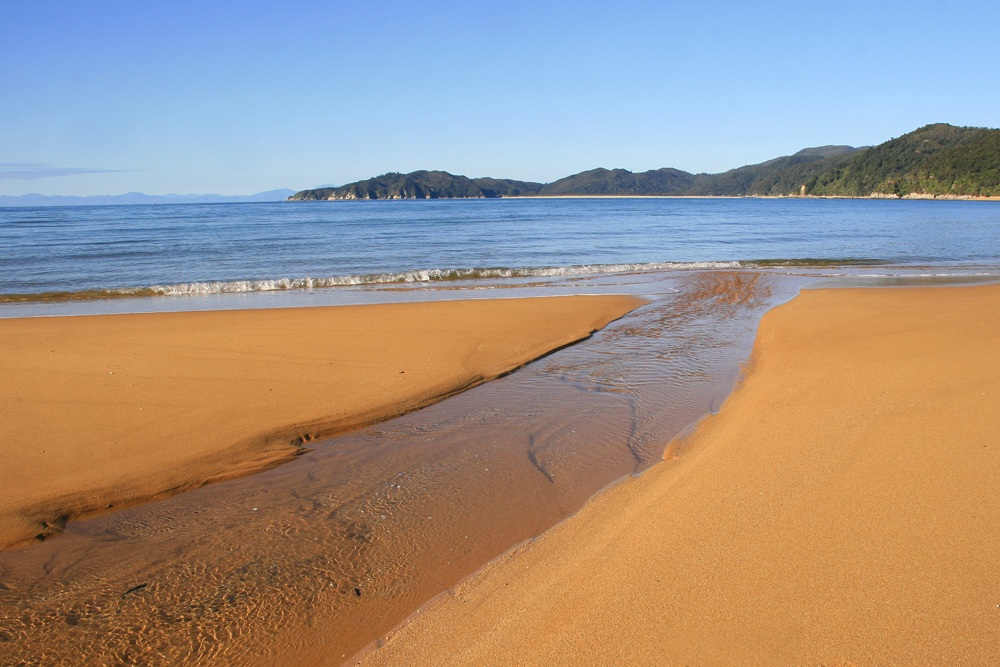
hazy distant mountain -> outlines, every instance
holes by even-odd
[[[228,203],[269,202],[284,201],[296,191],[288,189],[276,189],[249,195],[187,194],[152,195],[136,192],[132,192],[119,195],[105,195],[83,196],[28,194],[17,196],[0,195],[0,206],[47,206],[70,205],[122,205],[135,204]]]
[[[413,199],[457,197],[496,197],[520,195],[713,195],[746,196],[751,195],[906,196],[1000,196],[1000,130],[932,124],[871,148],[831,145],[803,149],[797,153],[715,174],[692,174],[672,167],[636,173],[623,169],[591,169],[547,184],[482,178],[472,179],[439,171],[419,171],[408,174],[392,173],[334,188],[306,189],[288,198],[292,200],[365,199]]]

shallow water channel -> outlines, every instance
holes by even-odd
[[[311,445],[310,452],[276,469],[72,524],[58,538],[0,554],[0,662],[8,664],[261,662],[307,656],[337,663],[377,639],[424,603],[506,550],[575,512],[600,488],[660,461],[666,444],[703,415],[718,408],[737,379],[761,314],[816,278],[768,272],[694,271],[591,277],[541,285],[539,293],[626,292],[642,295],[650,302],[585,341],[542,358],[502,378],[416,412]]]

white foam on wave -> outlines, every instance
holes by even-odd
[[[142,290],[168,296],[180,296],[275,291],[369,285],[419,283],[428,283],[446,281],[543,277],[566,277],[590,275],[709,269],[738,269],[743,265],[737,261],[725,262],[676,262],[578,265],[550,267],[427,269],[399,272],[334,276],[225,281],[190,282],[166,285],[154,285]],[[126,293],[140,290],[130,289],[120,291]]]

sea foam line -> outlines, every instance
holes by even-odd
[[[739,261],[726,262],[675,262],[577,265],[556,267],[426,269],[409,271],[332,276],[223,281],[210,281],[157,285],[141,288],[124,288],[113,291],[123,295],[140,294],[153,294],[169,296],[179,296],[293,290],[351,286],[440,282],[446,281],[540,277],[554,277],[647,272],[675,270],[724,269],[739,269],[743,265]]]

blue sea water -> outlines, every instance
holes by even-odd
[[[0,208],[0,296],[93,290],[113,292],[152,288],[156,294],[181,295],[312,289],[342,285],[434,282],[441,280],[501,280],[511,277],[551,277],[753,264],[754,260],[830,260],[833,265],[875,262],[906,266],[948,267],[996,272],[1000,264],[1000,206],[989,202],[760,199],[501,199],[493,200],[449,200]]]

